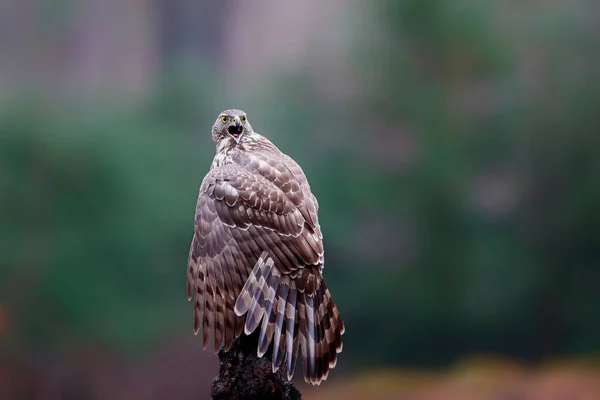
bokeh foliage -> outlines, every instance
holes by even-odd
[[[491,1],[408,0],[384,3],[370,9],[381,30],[376,45],[358,40],[350,58],[357,94],[334,103],[320,95],[318,79],[305,71],[275,77],[271,86],[254,90],[258,100],[247,107],[252,124],[303,165],[321,205],[321,222],[326,238],[326,278],[347,323],[345,357],[357,363],[442,363],[466,352],[492,351],[533,358],[548,354],[597,350],[600,345],[600,280],[599,147],[600,67],[598,26],[584,24],[581,16],[559,10],[540,14],[524,5],[518,18]],[[3,350],[39,349],[52,354],[75,342],[131,350],[146,348],[154,339],[191,331],[191,308],[185,301],[184,274],[197,189],[215,151],[207,130],[218,111],[228,107],[226,96],[214,100],[214,93],[228,90],[227,82],[215,82],[209,69],[192,76],[178,70],[166,78],[144,104],[115,111],[114,107],[85,108],[24,102],[7,108],[0,117],[0,191],[2,210],[0,306],[8,311],[8,333]]]

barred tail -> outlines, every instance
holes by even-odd
[[[311,295],[302,292],[298,307],[298,315],[300,319],[300,345],[302,349],[302,357],[304,377],[306,381],[317,386],[322,380],[326,380],[330,369],[335,368],[337,361],[337,354],[341,352],[343,347],[342,338],[345,328],[342,320],[323,278],[320,276],[316,292]]]
[[[263,252],[236,301],[235,312],[238,316],[246,315],[244,330],[248,336],[261,324],[257,354],[260,358],[265,354],[272,342],[271,360],[274,373],[280,368],[286,368],[288,379],[292,379],[300,347],[305,381],[317,385],[327,378],[329,370],[335,367],[338,353],[342,351],[342,335],[344,331],[344,324],[320,273],[316,278],[316,289],[310,294],[299,290],[294,279],[278,270],[267,253]]]

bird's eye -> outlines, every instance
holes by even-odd
[[[246,117],[245,115],[241,117],[241,120],[243,123],[247,122],[247,115]]]
[[[223,123],[227,123],[229,119],[228,118],[227,116],[223,116],[222,115],[221,120]]]

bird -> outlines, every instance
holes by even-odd
[[[318,202],[301,167],[289,156],[280,151],[270,140],[254,131],[245,112],[237,109],[229,109],[219,113],[210,133],[217,149],[210,169],[201,183],[195,212],[194,229],[187,265],[187,299],[193,302],[193,322],[195,335],[201,332],[202,348],[207,350],[212,338],[215,354],[221,347],[228,352],[234,339],[243,334],[249,335],[258,329],[257,357],[263,357],[271,345],[270,361],[274,373],[281,369],[291,381],[300,354],[305,381],[316,386],[328,377],[329,370],[336,366],[338,355],[343,349],[342,336],[345,326],[323,277],[324,256],[323,237],[318,220]]]

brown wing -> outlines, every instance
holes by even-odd
[[[286,196],[301,212],[309,228],[318,235],[319,239],[323,239],[318,221],[318,204],[317,200],[311,191],[307,180],[300,166],[290,157],[282,152],[267,139],[255,133],[255,139],[248,145],[250,152],[241,152],[235,155],[236,162],[248,169],[261,175],[276,185]]]
[[[191,244],[188,269],[188,298],[192,298],[195,291],[194,310],[194,332],[202,331],[204,349],[209,345],[210,333],[214,330],[214,347],[216,352],[223,341],[228,350],[234,337],[239,335],[243,326],[243,319],[236,316],[233,309],[237,298],[247,278],[263,251],[267,252],[279,270],[285,274],[292,274],[308,265],[317,265],[322,260],[323,250],[320,233],[316,235],[304,217],[305,213],[287,195],[285,189],[293,195],[299,191],[299,185],[292,175],[282,178],[283,190],[264,176],[237,164],[228,164],[209,172],[202,183],[196,210],[194,237]]]

